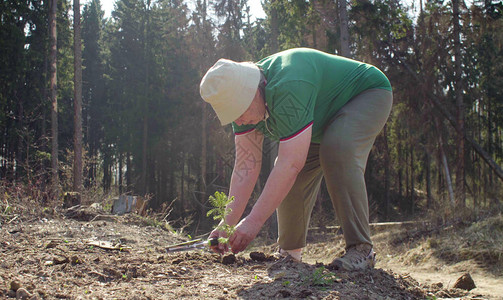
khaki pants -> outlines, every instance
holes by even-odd
[[[325,130],[321,144],[311,144],[305,165],[299,174],[294,185],[277,210],[278,218],[278,243],[283,250],[291,250],[304,247],[306,243],[306,238],[310,219],[323,176],[338,219],[340,221],[347,247],[358,244],[365,243],[372,244],[370,237],[368,202],[364,174],[369,154],[376,137],[382,129],[390,113],[392,104],[392,92],[382,89],[372,89],[363,92],[354,98],[339,110]]]

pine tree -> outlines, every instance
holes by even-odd
[[[90,159],[90,163],[89,168],[85,177],[87,186],[96,179],[98,166],[96,162],[103,138],[103,124],[106,124],[104,117],[107,110],[107,101],[105,91],[105,71],[104,60],[105,46],[103,42],[104,28],[103,20],[104,14],[99,0],[94,0],[84,6],[83,12],[82,31],[82,37],[84,48],[82,52],[83,66],[83,90],[82,94],[83,102],[83,127],[85,128],[84,143],[88,148],[88,155]]]
[[[74,0],[73,4],[74,6],[74,53],[74,153],[73,176],[73,190],[77,192],[81,192],[83,171],[82,152],[83,145],[82,144],[82,52],[81,29],[80,0]]]
[[[59,190],[58,160],[58,113],[57,90],[57,23],[56,19],[57,15],[57,0],[51,0],[50,3],[49,23],[50,27],[50,80],[50,96],[52,104],[51,115],[51,133],[52,137],[51,150],[52,184],[52,189],[53,197],[57,197]]]

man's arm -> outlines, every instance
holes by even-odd
[[[231,179],[229,197],[234,196],[234,201],[227,206],[232,211],[226,216],[225,223],[229,225],[236,225],[241,217],[250,197],[257,180],[261,167],[262,154],[263,134],[255,130],[244,135],[235,135],[235,163]],[[228,251],[228,244],[218,244],[217,246],[213,246],[212,250],[219,253],[223,253]],[[227,237],[225,232],[217,230],[213,230],[209,236],[210,238],[217,237]],[[221,225],[225,221],[221,221]]]
[[[229,197],[234,196],[235,200],[227,206],[233,210],[226,218],[226,223],[230,225],[236,225],[241,217],[250,197],[255,185],[261,169],[262,159],[262,154],[263,134],[256,130],[255,130],[247,134],[235,136],[235,163],[231,177]]]
[[[225,218],[225,223],[231,225],[236,225],[241,217],[255,186],[262,164],[262,144],[264,140],[264,135],[260,132],[255,130],[244,135],[236,135],[234,139],[236,156],[232,173],[229,191],[229,198],[234,196],[234,201],[230,203],[227,207],[231,209],[231,213]]]
[[[239,223],[234,234],[230,239],[230,244],[234,253],[244,250],[247,246],[255,237],[262,226],[287,195],[294,183],[298,174],[304,166],[309,148],[312,134],[312,128],[311,126],[294,139],[280,143],[277,161],[267,181],[263,191],[253,208],[250,214]]]

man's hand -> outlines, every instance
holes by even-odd
[[[247,217],[240,221],[236,227],[234,234],[230,237],[229,242],[231,249],[233,253],[237,253],[242,251],[246,249],[246,248],[250,243],[256,236],[260,230],[262,226],[262,224],[253,220],[249,215]]]
[[[214,246],[210,246],[210,249],[215,252],[221,254],[225,254],[223,253],[228,252],[229,248],[228,243],[220,243],[219,241],[218,245]],[[214,238],[218,238],[222,237],[223,238],[227,238],[227,235],[225,231],[215,229],[215,230],[212,231],[209,236],[209,239]]]

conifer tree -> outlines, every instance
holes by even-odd
[[[97,177],[97,167],[96,159],[100,150],[103,137],[104,124],[107,124],[104,118],[107,108],[107,101],[105,91],[105,69],[104,62],[105,44],[103,43],[104,27],[103,21],[104,14],[99,0],[94,0],[84,6],[83,12],[82,31],[82,38],[84,47],[82,53],[83,67],[83,89],[82,93],[83,103],[83,113],[84,143],[88,150],[88,155],[91,160],[85,175],[87,187]]]
[[[57,20],[56,22],[57,14],[57,0],[51,0],[49,8],[50,44],[50,96],[52,105],[51,112],[51,133],[52,137],[51,150],[52,189],[53,197],[57,197],[59,190],[58,160],[58,113],[57,90]]]
[[[82,155],[83,151],[82,136],[82,51],[81,28],[80,0],[74,0],[73,4],[74,6],[74,27],[73,25],[74,33],[74,152],[73,175],[73,190],[77,192],[81,192],[82,186],[83,166]],[[80,200],[80,195],[78,199]]]

